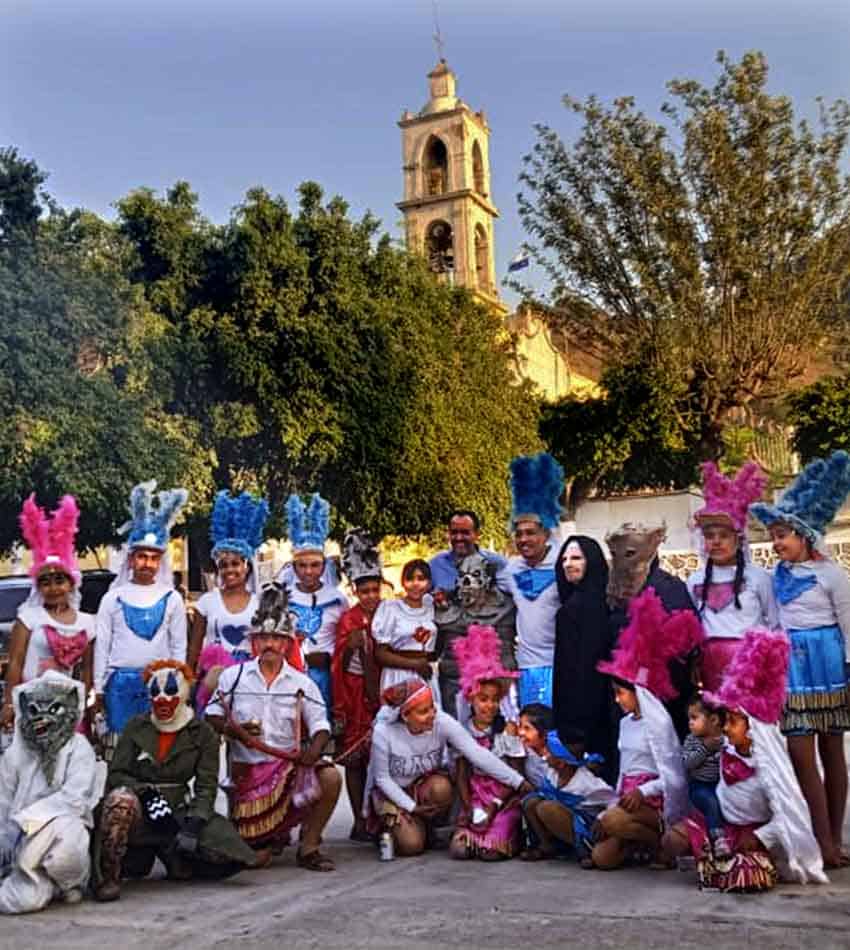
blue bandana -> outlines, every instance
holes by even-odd
[[[776,569],[773,580],[774,591],[777,601],[784,606],[796,599],[806,591],[816,586],[818,582],[816,574],[811,573],[801,577],[795,576],[785,563],[781,562]]]
[[[556,579],[554,568],[530,568],[515,575],[517,585],[521,593],[526,599],[531,601],[535,600],[548,588],[555,583]]]
[[[126,625],[132,632],[144,640],[151,641],[158,631],[163,622],[168,599],[174,591],[168,591],[159,601],[148,607],[141,607],[128,604],[118,597],[118,602],[121,607]]]

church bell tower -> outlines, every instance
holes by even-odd
[[[507,313],[499,298],[494,265],[494,222],[499,213],[490,197],[489,128],[483,111],[475,112],[456,95],[456,76],[442,58],[429,76],[430,98],[419,113],[405,112],[398,124],[402,130],[404,199],[396,205],[404,215],[407,249],[426,257],[432,270],[444,280],[467,288],[482,302]]]

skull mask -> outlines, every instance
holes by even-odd
[[[467,610],[483,606],[494,588],[494,567],[478,551],[462,559],[458,567],[457,593],[461,604]]]
[[[651,526],[635,523],[627,523],[605,537],[612,556],[612,565],[608,586],[608,599],[613,606],[623,606],[643,589],[658,548],[666,536],[666,527],[662,525]]]
[[[68,677],[62,676],[61,681],[45,676],[32,681],[17,691],[19,727],[22,740],[38,756],[47,781],[52,784],[59,751],[73,738],[80,716],[81,699],[77,684]]]

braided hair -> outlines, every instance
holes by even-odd
[[[736,569],[733,584],[734,603],[736,608],[741,610],[740,593],[744,586],[745,560],[743,545],[739,543],[736,553]],[[700,616],[704,613],[712,580],[713,570],[713,561],[707,557],[702,593],[701,603],[699,609]]]

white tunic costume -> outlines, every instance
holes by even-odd
[[[44,606],[26,603],[18,609],[17,620],[30,631],[30,635],[22,672],[22,682],[33,679],[49,669],[65,672],[71,672],[62,668],[51,647],[47,627],[58,637],[71,639],[84,632],[89,643],[95,639],[95,616],[77,610],[73,623],[59,623],[47,611]]]
[[[402,599],[387,600],[381,602],[374,615],[372,623],[372,633],[376,643],[385,645],[397,651],[417,651],[427,655],[434,651],[436,643],[437,629],[434,617],[433,601],[430,595],[424,595],[422,607],[412,608]],[[388,667],[384,667],[381,672],[380,688],[382,692],[387,688],[410,678],[414,675],[410,670]],[[435,703],[439,704],[439,690],[433,690]]]

